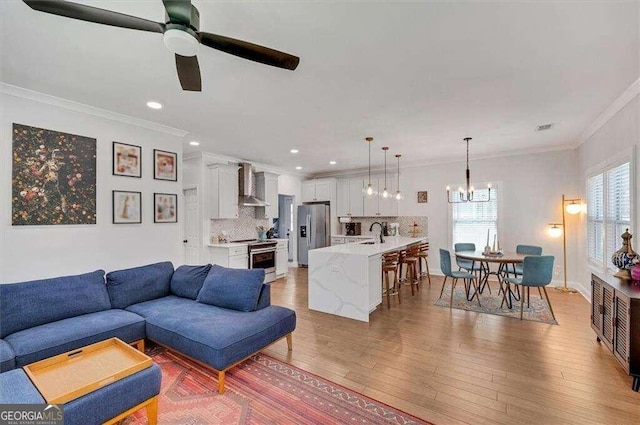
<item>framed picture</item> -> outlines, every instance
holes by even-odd
[[[428,199],[428,192],[426,191],[418,191],[417,194],[417,202],[420,203],[427,203]]]
[[[138,224],[142,222],[141,215],[141,192],[123,191],[112,190],[113,211],[112,220],[114,224]]]
[[[161,180],[177,181],[177,153],[169,152],[154,149],[154,179]]]
[[[177,223],[177,211],[178,207],[177,202],[177,194],[154,193],[154,223]]]
[[[12,225],[79,225],[96,224],[96,139],[88,137],[14,123],[12,130],[12,179],[11,183]]]
[[[113,147],[112,145],[113,165],[112,175],[131,177],[141,178],[142,174],[141,169],[141,147],[139,146],[121,143],[113,141]]]

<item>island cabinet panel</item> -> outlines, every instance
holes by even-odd
[[[592,290],[592,304],[591,325],[596,333],[598,342],[604,343],[606,347],[610,349],[625,371],[633,377],[632,388],[635,392],[640,390],[640,285],[635,284],[628,280],[618,278],[606,273],[593,273],[591,278]]]

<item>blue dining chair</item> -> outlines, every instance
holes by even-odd
[[[520,244],[516,246],[516,253],[524,255],[533,255],[538,256],[542,255],[542,247],[531,245],[526,245]],[[513,264],[513,272],[516,278],[517,277],[522,275],[522,268],[523,268],[522,264]],[[541,300],[543,297],[539,287],[538,290]],[[520,292],[518,289],[518,296],[520,296]],[[527,289],[527,293],[529,294],[529,289]],[[527,304],[529,308],[529,300]]]
[[[554,256],[526,256],[523,261],[522,272],[522,277],[508,278],[505,279],[507,282],[529,288],[532,287],[542,288],[548,305],[554,321],[555,317],[545,286],[551,283],[553,272]],[[525,294],[523,290],[520,299],[521,309],[520,316],[521,321],[523,317],[523,309]]]
[[[516,246],[516,254],[542,256],[542,247],[531,245],[523,245],[521,244]],[[522,275],[522,264],[516,264],[514,268],[514,273],[517,277],[518,275]]]
[[[471,260],[456,257],[456,264],[458,265],[459,269],[463,269],[467,271],[472,273],[481,269],[480,263],[476,264]],[[454,246],[454,252],[467,251],[475,251],[476,247],[474,243],[455,243]]]
[[[476,276],[466,271],[451,271],[451,256],[449,251],[444,249],[440,249],[440,264],[441,270],[445,277],[442,286],[439,298],[441,298],[444,290],[447,278],[452,278],[451,290],[450,307],[452,307],[453,293],[458,279],[463,279],[465,286],[465,291],[468,299],[469,286],[471,282],[474,285],[475,292],[470,301],[475,297],[477,297],[478,305],[481,306],[476,278]]]

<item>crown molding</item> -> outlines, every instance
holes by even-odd
[[[183,154],[183,161],[187,160],[200,159],[206,164],[221,163],[228,163],[232,164],[245,163],[249,163],[255,167],[256,172],[268,172],[280,175],[284,174],[298,177],[302,179],[309,178],[311,175],[307,173],[297,173],[270,165],[249,160],[217,154],[210,152],[195,151]]]
[[[103,109],[66,99],[61,98],[10,84],[0,82],[0,93],[37,102],[59,107],[77,112],[95,116],[102,118],[148,129],[168,134],[179,137],[185,137],[189,132],[184,130],[168,126],[138,118]]]
[[[482,155],[470,156],[470,160],[482,160],[503,158],[524,155],[532,155],[553,152],[576,150],[576,147],[572,145],[560,145],[558,146],[549,146],[541,148],[533,148],[517,150],[518,151],[503,152],[490,155]],[[464,162],[466,157],[445,157],[429,160],[408,162],[400,166],[400,170],[407,169],[446,164]],[[364,175],[368,173],[368,167],[362,168],[330,172],[324,172],[313,174],[311,178],[322,178],[333,177],[337,178],[344,177],[352,177],[358,175]],[[371,167],[371,173],[380,173],[384,172],[384,167]],[[392,169],[387,168],[387,173],[395,174],[398,168],[394,166]]]
[[[579,147],[585,142],[609,121],[614,116],[631,101],[640,94],[640,78],[633,83],[616,99],[589,125],[586,127],[578,137],[574,145],[575,148]]]

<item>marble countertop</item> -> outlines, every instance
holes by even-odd
[[[387,252],[396,250],[418,242],[428,241],[428,237],[418,237],[414,238],[410,237],[401,237],[385,237],[385,243],[366,244],[360,243],[342,244],[325,247],[312,250],[312,252],[320,252],[330,254],[342,254],[368,256],[378,255]]]
[[[351,238],[368,239],[375,237],[376,236],[370,235],[352,235],[336,234],[332,234],[331,237],[347,237]]]

